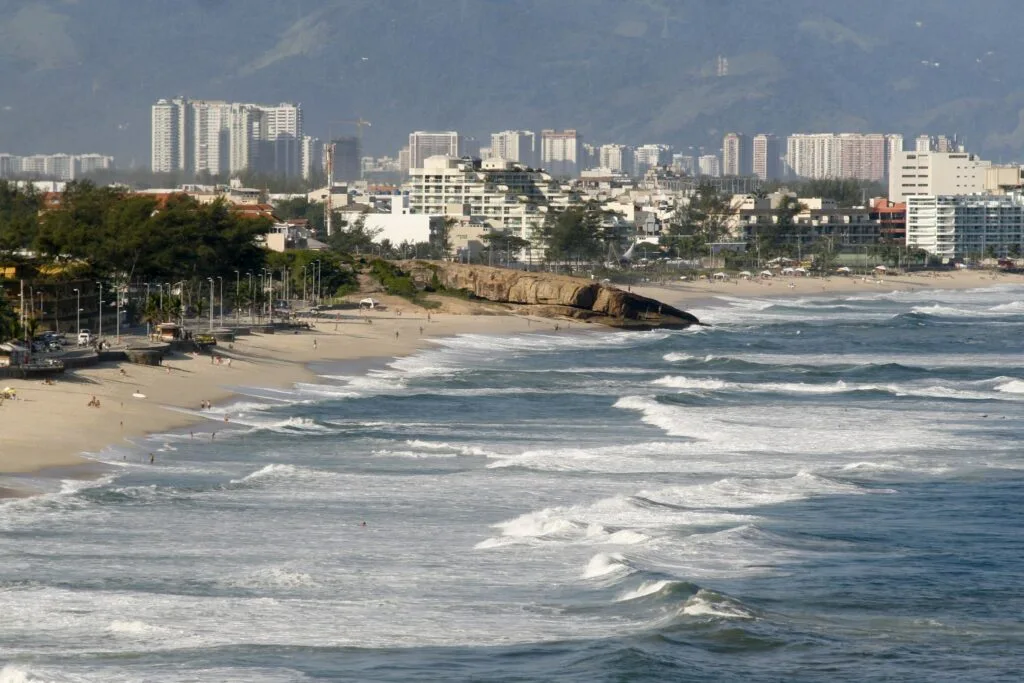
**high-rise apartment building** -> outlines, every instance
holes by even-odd
[[[114,168],[114,162],[113,157],[99,154],[84,154],[77,155],[78,173],[84,175],[97,171],[104,170],[109,170]]]
[[[250,170],[293,177],[302,175],[302,111],[300,105],[285,103],[270,106],[264,105],[201,100],[190,101],[180,98],[173,100],[159,100],[152,108],[152,169],[156,172],[208,173],[213,176]]]
[[[634,151],[634,173],[638,176],[642,176],[649,170],[653,168],[671,166],[672,162],[672,147],[664,144],[646,144],[637,147]]]
[[[323,147],[320,140],[314,136],[303,136],[301,144],[301,157],[302,177],[306,180],[310,180],[323,169]]]
[[[151,168],[154,173],[190,172],[189,161],[191,154],[191,110],[187,101],[183,98],[161,99],[151,107]]]
[[[259,112],[261,126],[258,132],[260,142],[269,153],[268,158],[260,159],[262,171],[287,177],[300,177],[302,173],[301,161],[302,157],[303,117],[301,104],[281,103],[273,106],[249,105]]]
[[[538,166],[537,144],[535,132],[529,131],[509,130],[491,134],[491,157],[524,164],[529,167],[534,167]]]
[[[753,174],[753,150],[751,138],[745,134],[737,133],[728,133],[723,137],[722,160],[722,171],[725,176],[748,176]]]
[[[991,163],[974,155],[960,152],[950,153],[904,151],[895,155],[889,174],[889,200],[897,203],[906,201],[908,197],[918,196],[978,194],[985,191],[986,173]]]
[[[437,132],[417,131],[409,134],[409,169],[423,168],[424,162],[429,157],[438,155],[456,157],[461,155],[460,137],[458,132],[454,131]]]
[[[885,136],[881,134],[862,134],[844,133],[836,136],[835,157],[833,164],[832,177],[858,179],[880,182],[886,178],[887,161]]]
[[[717,154],[701,155],[698,160],[698,168],[700,175],[712,177],[721,177],[721,161]]]
[[[609,169],[614,172],[629,174],[633,173],[633,154],[634,150],[629,146],[618,144],[606,144],[599,148],[599,167]]]
[[[920,153],[933,151],[934,145],[932,138],[926,134],[921,134],[915,140],[915,151]]]
[[[766,134],[757,134],[752,140],[752,174],[762,180],[776,180],[782,176],[780,143],[776,135]]]
[[[541,132],[541,166],[553,176],[576,176],[583,167],[582,162],[583,153],[582,146],[582,136],[574,129],[559,131],[546,129]]]
[[[888,179],[892,162],[896,155],[904,150],[904,137],[900,134],[889,134],[885,136],[886,142],[886,178]]]
[[[472,136],[460,136],[459,143],[459,158],[467,157],[477,159],[481,158],[481,152],[482,146],[480,140]]]
[[[902,137],[877,134],[843,133],[839,134],[827,133],[823,134],[795,134],[788,138],[786,159],[789,173],[793,176],[812,179],[833,178],[847,178],[876,181],[882,181],[886,178],[893,145],[902,146]]]
[[[361,179],[362,175],[362,165],[361,160],[362,156],[361,141],[358,136],[344,136],[333,139],[334,149],[333,159],[334,167],[333,176],[335,180],[349,182]]]

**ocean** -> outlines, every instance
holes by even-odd
[[[0,503],[0,681],[867,681],[1018,681],[1024,668],[1024,450],[1024,288],[886,294],[867,289],[859,296],[762,300],[725,298],[694,312],[712,327],[642,332],[554,331],[500,338],[471,334],[442,340],[415,355],[364,365],[316,365],[317,380],[286,391],[241,387],[239,402],[207,412],[201,429],[147,437],[91,456],[108,464],[102,479],[62,481],[44,496]]]

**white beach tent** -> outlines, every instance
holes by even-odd
[[[793,274],[796,270],[792,267],[786,267],[781,270],[782,274]]]
[[[380,306],[380,302],[370,297],[360,300],[359,305],[360,308],[367,308],[374,309]]]
[[[716,279],[727,279],[728,276],[723,272],[717,272],[712,276]]]
[[[794,269],[794,273],[804,275],[808,272],[806,268],[800,267],[798,267]]]
[[[760,276],[764,278],[770,278],[774,276],[772,272],[768,270],[763,270],[765,271],[761,271]]]
[[[837,274],[838,273],[848,274],[852,271],[849,267],[843,266],[836,269]]]
[[[742,271],[737,275],[742,278],[747,279],[751,278],[753,274],[749,271]]]
[[[879,265],[874,268],[874,270],[884,272],[888,269],[883,265]]]

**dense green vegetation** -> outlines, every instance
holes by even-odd
[[[129,193],[119,188],[97,186],[87,181],[69,183],[56,206],[44,206],[43,197],[33,191],[16,189],[12,184],[0,181],[0,260],[7,263],[45,262],[68,263],[79,261],[88,265],[89,276],[133,281],[202,278],[261,268],[266,255],[255,240],[271,228],[267,219],[252,219],[238,215],[223,201],[203,205],[184,195],[173,195],[162,204],[154,197]]]
[[[374,259],[370,264],[370,274],[378,281],[388,294],[401,296],[412,300],[418,295],[418,291],[410,275],[394,264],[381,259]]]

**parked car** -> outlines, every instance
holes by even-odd
[[[78,334],[77,341],[78,346],[88,346],[92,344],[94,340],[94,338],[90,330],[86,329],[81,329]]]

